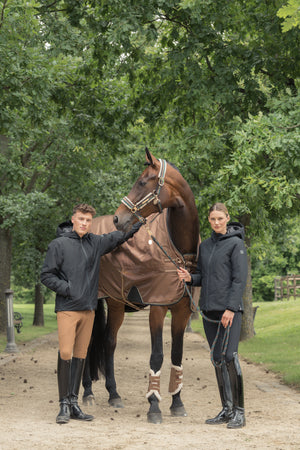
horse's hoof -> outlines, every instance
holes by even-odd
[[[186,417],[187,415],[187,413],[183,405],[179,407],[174,408],[170,408],[171,416],[176,417]]]
[[[162,414],[160,413],[148,413],[147,416],[147,420],[149,423],[158,424],[162,423]]]
[[[93,394],[88,394],[90,395],[84,396],[82,397],[82,401],[84,405],[91,405],[91,406],[95,405],[95,398]]]
[[[124,408],[123,402],[122,402],[121,398],[113,398],[108,400],[109,405],[115,408]]]

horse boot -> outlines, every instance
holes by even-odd
[[[227,428],[233,429],[242,427],[246,425],[244,406],[244,398],[243,379],[238,357],[237,353],[233,353],[233,358],[227,365],[230,381],[233,397],[233,417],[228,421]]]
[[[59,395],[60,409],[59,413],[56,418],[56,423],[61,424],[68,423],[70,418],[70,409],[69,394],[69,390],[71,367],[71,360],[62,360],[58,351],[57,375]]]
[[[159,407],[159,402],[161,401],[160,388],[160,376],[161,372],[160,370],[155,373],[154,370],[150,369],[148,391],[146,395],[147,400],[151,404],[149,410],[147,414],[147,422],[155,424],[162,423],[162,415],[161,411]]]
[[[219,365],[215,366],[215,371],[222,405],[222,409],[216,417],[206,420],[205,423],[213,425],[220,424],[228,423],[233,415],[233,404],[231,388],[229,376],[225,362],[223,362]]]
[[[70,393],[70,418],[73,419],[86,421],[90,421],[95,418],[91,415],[85,414],[81,409],[78,404],[78,396],[84,367],[85,359],[83,359],[72,357],[71,370]]]
[[[170,407],[170,411],[172,416],[179,417],[184,417],[188,415],[183,404],[180,396],[183,385],[183,367],[181,364],[180,366],[172,364],[171,368],[169,384],[169,392],[172,396],[172,403]]]

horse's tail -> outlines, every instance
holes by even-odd
[[[106,313],[104,305],[104,299],[98,299],[98,306],[95,312],[95,316],[91,339],[89,351],[89,361],[91,381],[95,381],[99,380],[99,374],[105,376],[105,362],[104,345],[106,322]]]

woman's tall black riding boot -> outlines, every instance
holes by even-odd
[[[56,418],[56,423],[61,424],[68,423],[70,418],[70,408],[69,395],[69,391],[71,368],[71,360],[62,360],[58,352],[57,373],[58,386],[59,394],[60,410],[58,415]]]
[[[233,359],[227,364],[233,397],[233,408],[234,412],[233,416],[228,423],[227,428],[240,428],[245,426],[246,422],[245,417],[244,402],[244,398],[243,379],[238,357],[237,353],[233,353]]]
[[[224,362],[219,366],[215,367],[216,376],[222,405],[223,408],[217,416],[211,419],[207,419],[205,423],[214,425],[217,424],[221,424],[229,422],[233,414],[233,403],[232,398],[231,387],[230,383],[229,376],[225,362]]]
[[[78,405],[78,396],[84,367],[85,359],[82,359],[73,357],[71,365],[71,373],[70,396],[70,417],[73,419],[88,421],[95,419],[92,415],[84,414]]]

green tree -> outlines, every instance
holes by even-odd
[[[58,12],[45,2],[4,1],[0,3],[1,12],[0,35],[0,87],[3,94],[0,99],[1,124],[0,129],[0,176],[0,247],[1,253],[0,276],[0,307],[1,317],[0,330],[5,330],[4,291],[10,287],[12,252],[15,280],[35,287],[36,314],[34,320],[35,325],[43,325],[42,307],[43,297],[39,280],[39,269],[48,241],[54,238],[57,224],[70,216],[70,208],[78,201],[94,202],[99,194],[94,187],[95,179],[99,188],[104,185],[100,176],[106,165],[115,167],[114,177],[118,178],[118,173],[114,153],[123,151],[119,141],[126,135],[126,123],[130,120],[131,112],[123,95],[124,82],[99,76],[97,66],[93,60],[93,49],[89,45],[89,34],[72,27],[66,17],[62,1]],[[107,205],[98,200],[103,212],[107,212]],[[25,269],[20,266],[21,262],[28,265]],[[12,236],[16,237],[12,247]]]
[[[282,20],[277,17],[278,3],[232,1],[234,2],[188,0],[172,1],[119,2],[85,2],[84,9],[68,0],[72,23],[79,27],[83,20],[98,37],[94,42],[95,52],[100,69],[107,66],[115,69],[116,76],[127,75],[132,87],[132,101],[144,124],[148,124],[152,129],[148,134],[149,141],[158,143],[160,149],[174,161],[185,162],[187,174],[196,195],[201,217],[206,218],[207,204],[218,199],[226,200],[234,216],[246,225],[249,247],[253,242],[253,236],[264,237],[266,222],[281,217],[297,205],[297,165],[285,164],[283,147],[274,152],[267,148],[256,158],[256,147],[261,145],[260,132],[273,117],[269,116],[271,104],[270,99],[284,95],[289,106],[292,97],[297,98],[299,69],[299,35],[296,29],[284,34],[281,29]],[[248,337],[253,333],[251,299],[251,281],[249,277],[245,316],[250,325],[243,336]],[[287,127],[296,128],[298,121],[291,116],[292,106],[289,112],[281,114]],[[296,135],[288,133],[290,150],[295,160]],[[245,178],[249,155],[251,160],[256,159],[250,177]],[[285,146],[284,137],[278,140],[278,146]],[[260,128],[255,122],[260,116],[263,122]],[[247,138],[243,139],[243,134],[248,137],[252,134],[247,148]],[[271,193],[275,195],[273,201],[267,200]],[[285,124],[278,125],[283,127],[282,134],[286,134]],[[272,144],[271,138],[266,145]]]
[[[12,239],[16,227],[28,226],[34,234],[43,227],[43,221],[49,220],[49,212],[54,204],[63,212],[67,207],[67,203],[79,199],[86,194],[89,186],[89,167],[95,164],[96,152],[95,148],[89,149],[79,146],[83,128],[79,129],[78,122],[74,124],[67,105],[67,92],[71,89],[73,97],[78,83],[78,67],[83,61],[75,52],[80,53],[84,44],[79,33],[68,25],[67,21],[62,17],[51,30],[46,28],[37,15],[36,2],[4,1],[1,5],[0,40],[0,87],[2,94],[0,98],[0,146],[0,249],[1,255],[0,284],[0,331],[5,329],[5,317],[4,290],[10,287]],[[68,31],[69,40],[64,53],[51,42],[51,38],[58,40]],[[46,249],[39,240],[40,252]],[[38,287],[39,283],[35,276],[34,282]],[[30,239],[31,244],[35,241]]]
[[[49,144],[45,137],[55,135],[55,145],[51,143],[42,154],[53,153],[47,164],[54,163],[46,191],[41,189],[49,169],[42,161],[39,166],[46,170],[39,173],[39,188],[33,193],[46,194],[50,207],[55,199],[61,201],[66,191],[72,199],[73,184],[59,182],[59,177],[72,179],[78,172],[78,180],[92,179],[99,186],[113,186],[112,194],[105,191],[99,204],[103,210],[107,208],[106,199],[114,202],[122,187],[118,178],[107,174],[119,164],[123,169],[126,180],[130,180],[129,159],[135,137],[140,144],[143,138],[153,151],[177,164],[194,191],[204,234],[206,229],[207,206],[215,200],[226,201],[234,218],[239,219],[246,225],[249,244],[255,248],[255,241],[264,238],[266,226],[293,212],[298,205],[298,184],[292,180],[298,176],[298,165],[285,161],[285,148],[294,156],[297,139],[297,99],[299,80],[299,34],[296,28],[282,34],[282,20],[276,15],[281,2],[249,1],[166,0],[99,2],[66,0],[49,3],[42,1],[36,4],[38,16],[29,15],[36,28],[29,26],[22,66],[28,69],[27,62],[40,50],[45,77],[40,103],[49,90],[50,94],[36,115],[41,122],[37,132],[32,126],[35,107],[29,108],[28,99],[35,98],[32,92],[27,93],[26,72],[20,79],[16,95],[0,105],[11,122],[2,132],[5,152],[13,148],[35,148],[37,141],[40,149]],[[6,182],[2,210],[9,211],[7,204],[16,205]],[[78,170],[76,159],[80,156],[94,162],[94,168]],[[14,41],[8,43],[9,33],[3,34],[0,28],[0,37],[7,45],[3,57],[14,51]],[[7,61],[7,79],[12,83],[17,79],[11,57]],[[246,319],[250,324],[246,337],[251,335],[251,297],[248,291]],[[276,146],[271,152],[272,138],[263,140],[264,128],[269,135],[276,131]],[[18,171],[9,170],[22,181],[25,172],[17,164]],[[103,164],[97,166],[97,151],[100,147]],[[11,109],[11,100],[18,101],[22,108]],[[17,181],[22,188],[18,193],[24,195],[23,182]],[[13,225],[2,229],[10,234]],[[19,135],[11,130],[26,130]],[[93,199],[97,197],[95,190],[91,189]],[[8,16],[2,13],[3,25]],[[30,63],[35,68],[38,58]],[[288,202],[283,204],[284,193]],[[5,164],[10,157],[6,153]],[[27,184],[32,177],[29,172]]]
[[[283,18],[284,20],[282,24],[282,28],[283,32],[286,32],[290,30],[294,27],[299,27],[300,23],[300,1],[298,0],[289,0],[286,5],[282,6],[278,11],[277,13],[278,17]]]
[[[270,233],[268,242],[257,242],[255,250],[252,252],[253,284],[253,294],[256,301],[272,301],[275,299],[274,286],[274,279],[278,277],[300,273],[300,217],[294,217],[291,219],[287,218],[276,225],[275,223]]]

